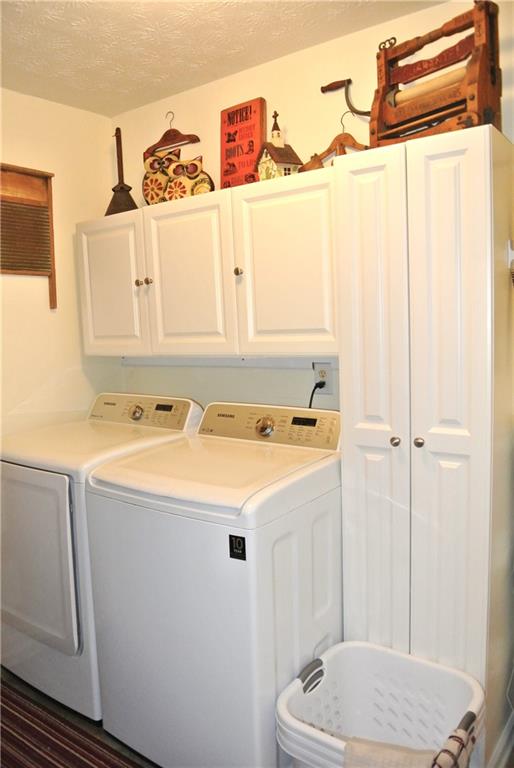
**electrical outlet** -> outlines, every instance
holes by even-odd
[[[327,362],[313,362],[312,365],[314,372],[314,383],[321,381],[325,381],[325,387],[321,389],[317,390],[317,395],[333,395],[333,372],[331,363]]]

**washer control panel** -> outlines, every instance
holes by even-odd
[[[187,399],[135,394],[113,393],[104,393],[97,396],[88,416],[89,420],[129,424],[185,431],[199,424],[201,413],[201,407],[192,401]]]
[[[205,410],[199,429],[198,434],[258,441],[265,442],[336,450],[339,442],[340,424],[340,413],[335,411],[279,406],[253,405],[234,403],[211,403]]]

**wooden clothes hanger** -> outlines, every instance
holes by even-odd
[[[334,152],[336,156],[342,155],[346,154],[346,148],[348,147],[359,151],[368,149],[369,147],[357,141],[350,133],[343,132],[334,137],[327,150],[320,155],[324,159]]]
[[[171,110],[166,113],[166,119],[171,113],[170,127],[162,136],[158,141],[146,149],[143,155],[145,160],[157,151],[161,151],[170,149],[191,143],[196,143],[200,142],[200,138],[194,134],[184,134],[177,129],[171,127],[171,123],[174,118],[174,114]]]
[[[341,118],[341,123],[343,128],[343,132],[335,136],[325,151],[319,154],[315,153],[310,160],[301,166],[297,172],[302,172],[316,169],[324,167],[323,161],[332,155],[337,156],[346,155],[346,147],[359,151],[369,149],[369,146],[360,143],[349,133],[344,131],[344,126],[343,122],[345,112]]]

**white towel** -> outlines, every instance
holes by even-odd
[[[431,750],[418,750],[381,742],[357,738],[345,739],[344,759],[343,764],[344,768],[431,768],[435,752]]]

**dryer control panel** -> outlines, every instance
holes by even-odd
[[[339,442],[340,424],[340,413],[335,411],[279,406],[257,405],[234,403],[211,403],[205,411],[197,434],[283,444],[336,450]]]
[[[149,427],[154,427],[184,431],[194,429],[199,423],[202,412],[200,405],[189,399],[122,393],[103,393],[98,395],[89,413],[88,420],[139,425]]]

